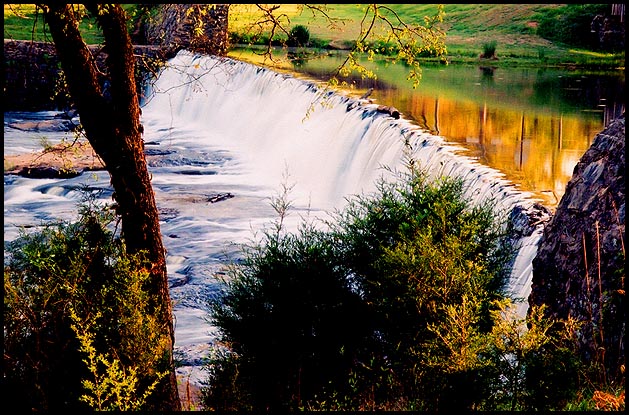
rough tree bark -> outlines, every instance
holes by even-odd
[[[150,293],[153,300],[152,306],[162,322],[163,334],[170,343],[168,360],[166,369],[170,372],[150,400],[151,406],[160,410],[181,410],[173,359],[174,333],[171,302],[169,293],[164,249],[160,229],[158,212],[143,149],[142,128],[140,121],[140,107],[135,84],[133,47],[127,28],[127,16],[120,5],[106,4],[86,4],[87,8],[95,17],[104,34],[104,49],[108,71],[106,86],[95,64],[94,58],[82,38],[78,28],[78,15],[71,4],[40,4],[49,28],[73,99],[88,141],[103,161],[110,175],[119,214],[121,215],[122,233],[129,253],[146,251],[152,264]]]

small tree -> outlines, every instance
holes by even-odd
[[[288,43],[288,46],[298,46],[303,47],[308,46],[310,39],[310,33],[307,27],[302,25],[297,25],[290,30],[287,43]]]
[[[81,216],[77,222],[46,225],[41,231],[22,235],[6,247],[9,256],[4,269],[4,354],[3,390],[10,395],[14,408],[43,411],[102,409],[121,409],[140,406],[164,374],[156,371],[160,361],[169,357],[169,349],[160,334],[158,317],[151,313],[150,298],[148,290],[150,264],[142,253],[132,255],[126,254],[124,243],[107,228],[115,218],[111,211],[89,202],[81,207]],[[101,362],[114,362],[118,374],[133,373],[132,377],[115,377],[100,366]],[[101,379],[102,392],[82,388],[94,379]],[[84,363],[90,356],[93,362],[88,365]],[[118,398],[108,397],[114,391]],[[95,394],[100,398],[89,400]]]

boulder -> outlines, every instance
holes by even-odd
[[[24,177],[38,179],[63,179],[72,178],[80,175],[83,172],[73,169],[62,169],[57,167],[43,166],[37,166],[35,167],[23,167],[17,174]]]

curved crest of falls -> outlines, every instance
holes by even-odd
[[[447,175],[464,179],[468,199],[476,203],[494,201],[500,214],[509,215],[517,230],[518,251],[508,288],[514,298],[527,299],[530,290],[532,271],[531,265],[542,230],[541,225],[529,226],[536,204],[530,195],[520,192],[498,172],[463,155],[440,137],[429,134],[404,118],[396,119],[378,110],[377,105],[327,91],[316,84],[239,61],[180,52],[175,58],[171,59],[151,87],[142,110],[147,158],[161,218],[175,321],[176,351],[183,355],[181,371],[187,370],[195,383],[202,375],[202,364],[212,337],[212,328],[207,322],[207,299],[216,289],[216,275],[222,271],[226,255],[238,254],[233,243],[247,242],[254,232],[277,218],[269,202],[284,186],[292,188],[289,194],[295,212],[311,215],[342,208],[349,196],[375,191],[377,180],[394,170],[403,170],[407,155],[416,160],[435,177]],[[5,175],[5,241],[17,235],[16,229],[61,216],[66,220],[81,194],[77,190],[85,185],[106,190],[104,197],[112,197],[107,172],[96,172],[65,180],[35,180]],[[290,217],[287,226],[294,226],[301,218]],[[523,300],[518,313],[525,315],[527,303]],[[15,138],[14,152],[20,148],[20,138]]]

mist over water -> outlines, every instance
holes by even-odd
[[[404,170],[406,157],[412,157],[435,178],[444,175],[463,177],[467,196],[474,204],[494,201],[499,215],[509,215],[516,206],[525,211],[536,202],[530,195],[516,190],[500,173],[458,153],[439,136],[432,135],[401,117],[396,119],[377,110],[377,106],[326,90],[317,84],[230,59],[200,56],[181,51],[167,66],[152,85],[142,111],[147,156],[161,218],[175,318],[176,357],[184,365],[177,370],[196,382],[203,378],[202,365],[213,337],[212,328],[207,319],[207,298],[216,294],[218,277],[223,274],[225,265],[239,256],[239,244],[252,240],[277,217],[270,201],[288,187],[288,198],[293,205],[286,223],[287,230],[293,230],[303,219],[324,218],[333,210],[343,208],[349,196],[374,192],[378,178],[393,178],[389,170]],[[82,185],[105,190],[102,200],[112,200],[108,176],[104,171],[66,180],[37,180],[5,177],[5,243],[18,235],[18,227],[57,217],[67,219],[75,212]],[[521,239],[509,286],[514,297],[527,298],[530,291],[531,265],[542,230],[538,229]],[[24,146],[14,137],[11,146]],[[525,301],[519,310],[522,315],[527,311]]]

